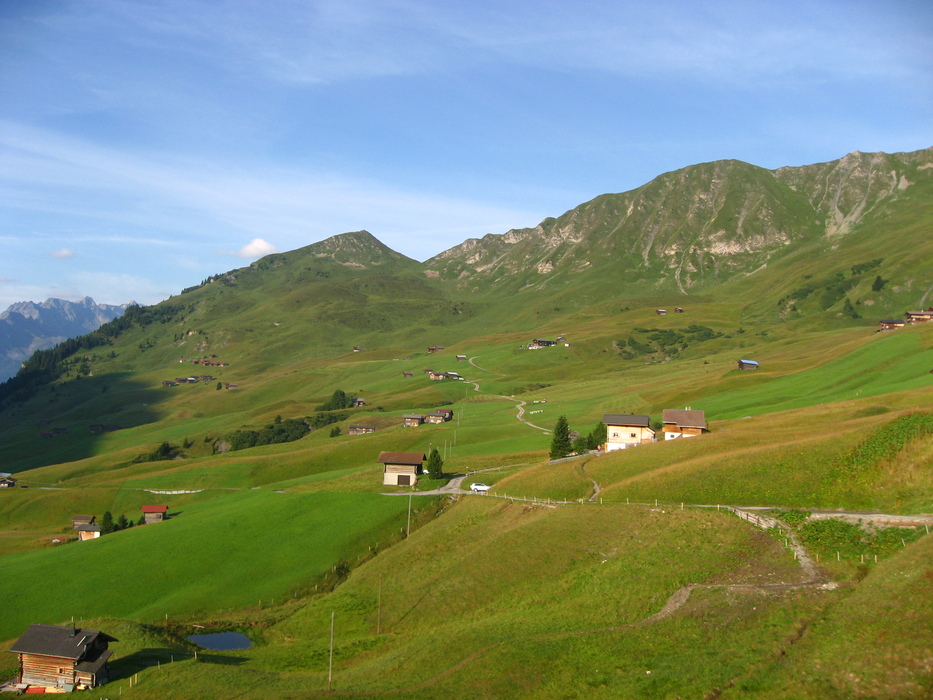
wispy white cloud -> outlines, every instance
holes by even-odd
[[[375,77],[443,73],[501,62],[558,70],[595,69],[639,79],[686,78],[745,84],[755,80],[780,80],[792,75],[818,81],[829,75],[850,79],[868,76],[917,74],[918,64],[928,66],[932,39],[922,27],[930,21],[921,13],[916,27],[894,13],[878,26],[878,14],[855,2],[841,15],[836,4],[789,1],[777,6],[736,1],[702,4],[684,0],[649,3],[590,2],[583,6],[524,0],[503,5],[478,3],[461,5],[409,0],[363,0],[339,3],[321,0],[278,4],[275,11],[257,13],[253,3],[238,0],[222,4],[184,2],[173,11],[143,3],[119,2],[122,19],[136,30],[127,41],[200,46],[200,56],[236,74],[259,72],[265,78],[285,83],[316,84]]]
[[[44,193],[36,198],[14,201],[0,197],[0,204],[43,212],[56,211],[91,222],[106,222],[108,227],[144,224],[144,231],[159,229],[172,232],[178,245],[191,249],[208,245],[222,250],[229,239],[245,232],[262,241],[274,237],[284,249],[299,247],[342,231],[368,229],[403,253],[424,258],[441,251],[445,239],[437,235],[444,230],[467,230],[473,234],[505,230],[516,225],[537,223],[537,214],[423,192],[411,192],[378,182],[315,171],[270,166],[250,168],[249,173],[235,163],[204,163],[187,157],[114,151],[51,131],[0,120],[0,153],[14,153],[19,167],[0,166],[0,184],[11,189],[37,190]],[[154,238],[141,231],[139,243],[148,243]],[[187,233],[193,237],[183,240],[177,238]],[[66,203],[57,210],[54,201]],[[53,158],[57,167],[46,167]],[[165,239],[155,238],[161,246]]]
[[[226,252],[222,254],[248,259],[255,259],[277,252],[277,248],[270,243],[260,238],[254,238],[247,244],[243,246],[240,250],[233,252]]]
[[[56,259],[69,259],[74,257],[75,253],[69,249],[64,247],[60,249],[49,253],[48,254],[49,256]]]

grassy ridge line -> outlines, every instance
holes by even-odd
[[[46,550],[4,557],[4,575],[0,580],[0,598],[18,601],[0,618],[0,639],[13,638],[32,622],[58,623],[70,619],[116,616],[144,621],[169,616],[209,616],[222,609],[254,606],[261,600],[290,598],[341,560],[352,561],[404,525],[407,500],[360,493],[300,494],[274,493],[267,490],[252,490],[182,507],[175,517],[163,523],[136,528],[94,540]]]

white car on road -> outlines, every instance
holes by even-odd
[[[470,489],[474,492],[484,492],[488,491],[491,487],[490,486],[480,482],[475,482],[470,485]]]

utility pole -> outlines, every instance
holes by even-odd
[[[409,497],[408,514],[408,518],[406,534],[407,539],[410,535],[410,526],[411,514],[412,496],[411,492]]]
[[[379,583],[377,601],[378,599],[377,608],[377,635],[381,635],[381,595],[383,574],[380,573],[379,578]]]
[[[332,675],[333,659],[334,637],[335,612],[332,612],[331,628],[330,635],[330,656],[329,663],[328,686],[328,692],[332,691]]]

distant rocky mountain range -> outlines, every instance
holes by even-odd
[[[0,315],[0,381],[4,381],[17,373],[22,363],[37,350],[50,348],[67,339],[77,337],[95,330],[102,325],[121,316],[133,302],[121,305],[98,304],[88,296],[75,302],[54,298],[50,298],[40,304],[29,301],[14,303]]]

